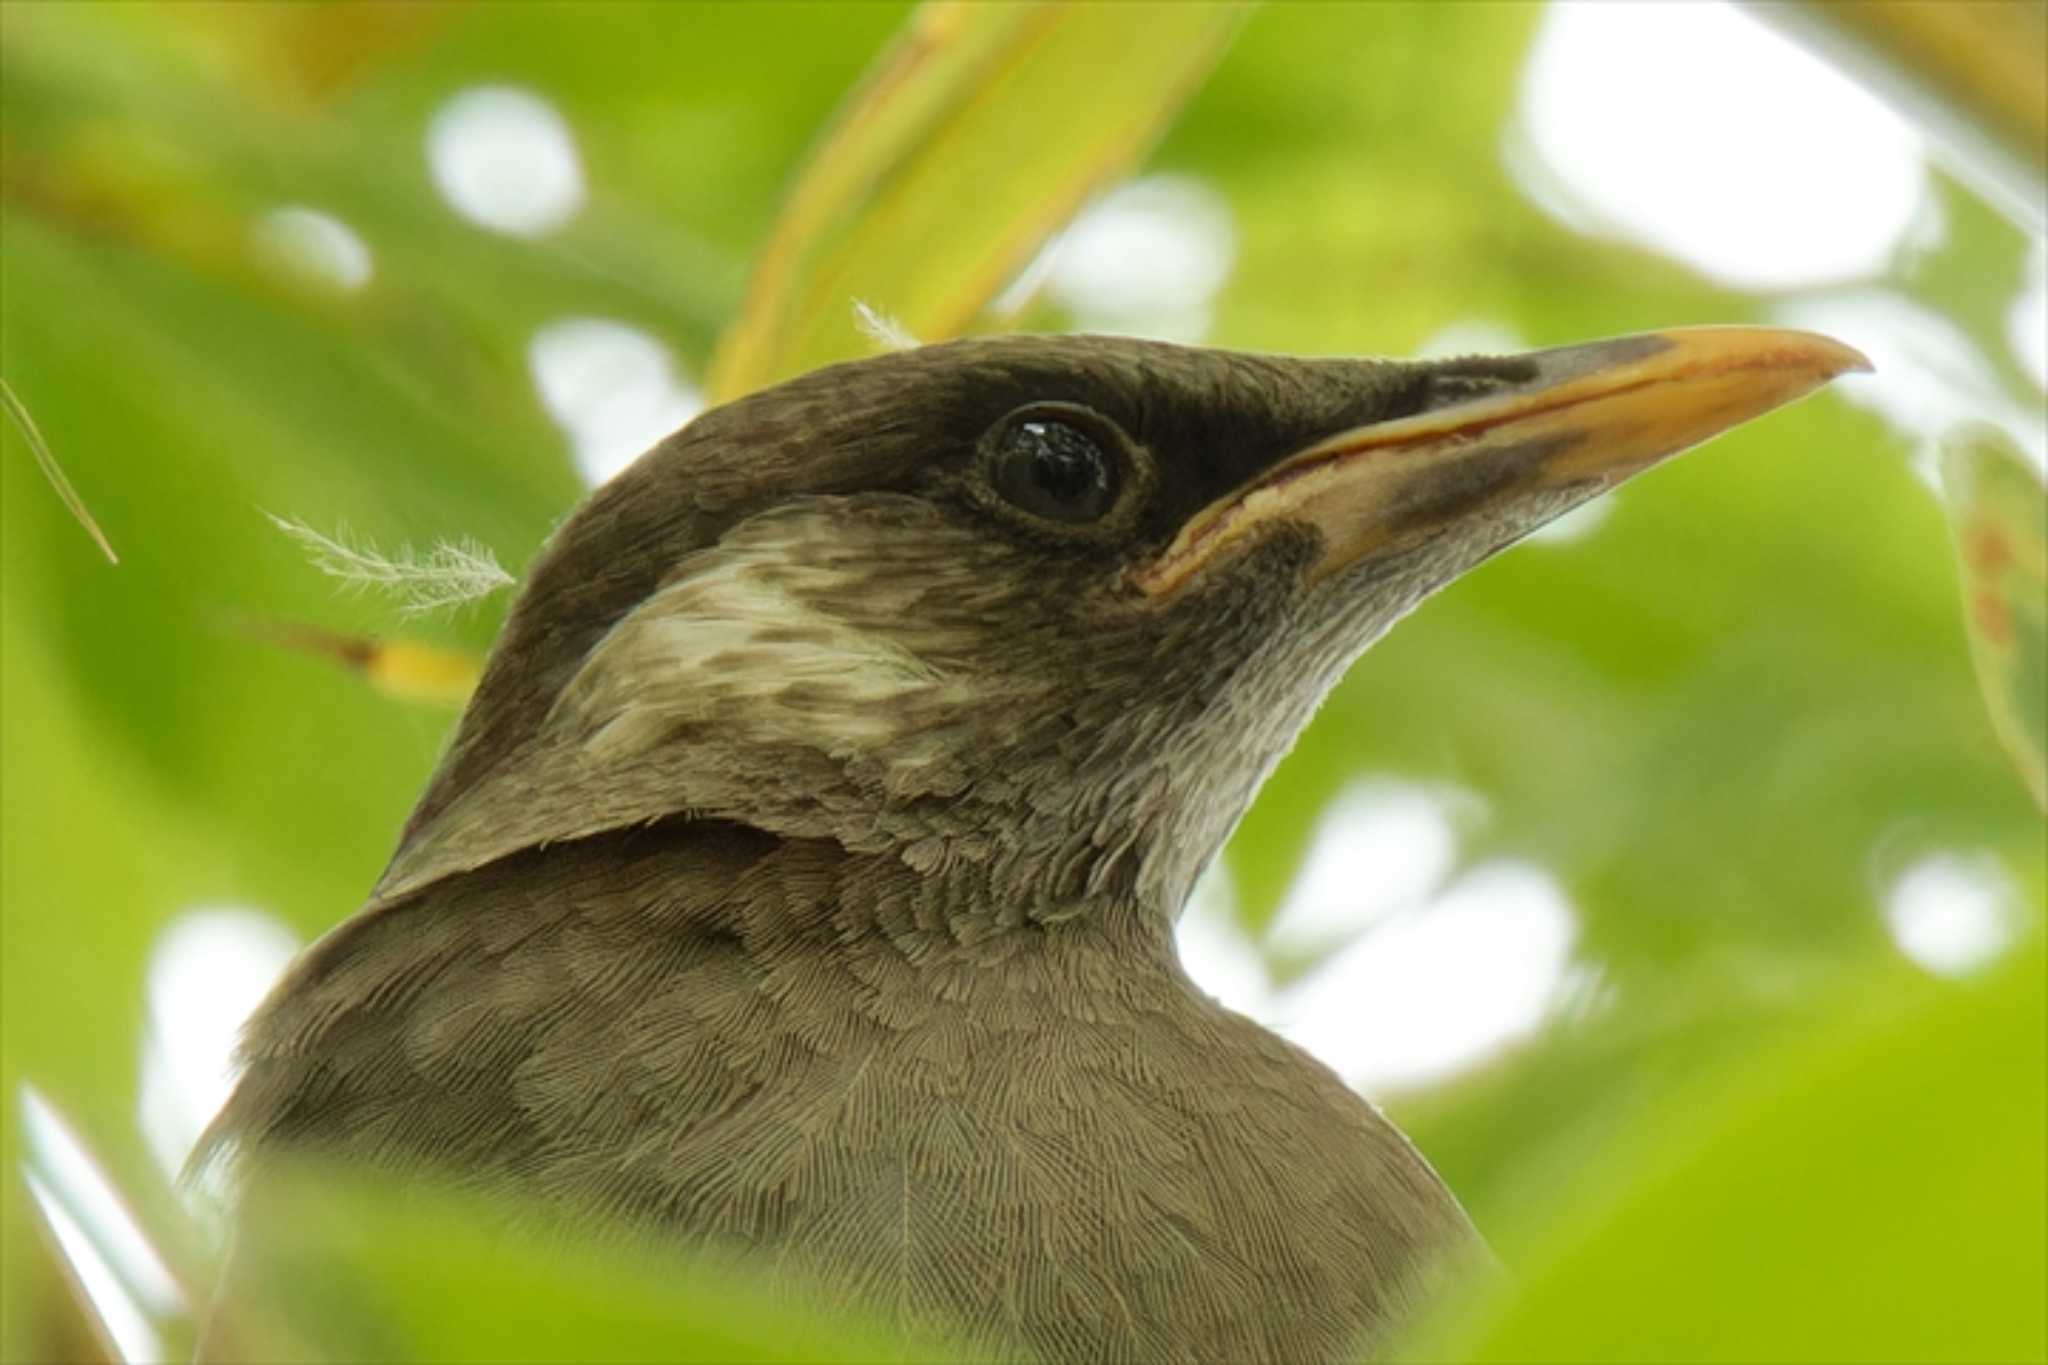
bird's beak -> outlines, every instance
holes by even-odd
[[[1872,368],[1859,351],[1817,334],[1779,329],[1712,327],[1643,334],[1519,356],[1528,376],[1477,398],[1338,432],[1280,460],[1254,481],[1196,513],[1162,554],[1137,570],[1134,584],[1148,596],[1165,597],[1264,530],[1280,524],[1308,525],[1321,533],[1322,550],[1310,576],[1320,579],[1368,558],[1405,551],[1456,526],[1483,523],[1491,550],[1671,455],[1806,394],[1842,372]]]

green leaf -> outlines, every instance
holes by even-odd
[[[1878,974],[1867,989],[1673,1094],[1606,1147],[1582,1155],[1560,1224],[1533,1238],[1517,1291],[1491,1306],[1463,1303],[1411,1346],[1417,1358],[1480,1361],[2038,1361],[2048,1349],[2048,1016],[2041,943],[2032,940],[1992,977],[1972,986],[1937,988]]]
[[[402,1192],[356,1172],[306,1165],[268,1173],[249,1199],[210,1334],[210,1348],[227,1358],[458,1361],[865,1361],[956,1357],[956,1351],[905,1346],[872,1325],[843,1322],[774,1297],[750,1280],[622,1236],[598,1243],[562,1227],[515,1223],[513,1210],[483,1198],[412,1186]]]
[[[1953,433],[1943,445],[1943,484],[1956,544],[1963,596],[1963,618],[1978,679],[1998,736],[2036,802],[2048,811],[2048,526],[2048,487],[2007,435],[1994,426],[1978,425]]]
[[[727,398],[864,350],[852,307],[862,301],[927,342],[959,333],[1095,189],[1129,169],[1206,75],[1245,12],[1241,4],[1117,5],[931,3],[915,12],[901,37],[882,54],[820,143],[757,257],[746,299],[720,347],[710,386],[715,397]]]

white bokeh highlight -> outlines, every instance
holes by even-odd
[[[1535,1031],[1562,1005],[1587,1006],[1585,986],[1571,975],[1578,920],[1556,879],[1531,863],[1486,862],[1444,882],[1456,865],[1459,797],[1391,783],[1366,783],[1339,798],[1324,817],[1288,898],[1262,946],[1243,933],[1220,867],[1205,878],[1177,927],[1177,947],[1191,979],[1227,1006],[1260,1021],[1311,1052],[1369,1095],[1420,1087],[1481,1063]],[[1291,957],[1341,944],[1325,961],[1285,988],[1275,989],[1265,953]]]
[[[2048,392],[2048,239],[2035,238],[2028,256],[2025,281],[2008,314],[2008,340],[2016,363],[2038,390]]]
[[[1494,862],[1472,868],[1426,907],[1383,924],[1327,961],[1278,1000],[1273,1026],[1367,1092],[1418,1086],[1485,1060],[1542,1024],[1565,976],[1576,934],[1576,919],[1562,890],[1548,874],[1528,863]]]
[[[1838,398],[1872,411],[1915,442],[1914,471],[1932,489],[1939,489],[1938,442],[1963,423],[1990,421],[2004,429],[2040,468],[2048,467],[2048,434],[2037,406],[2031,410],[2012,397],[1985,356],[1954,322],[1901,294],[1885,289],[1858,289],[1785,300],[1773,309],[1773,318],[1784,325],[1827,333],[1857,347],[1871,359],[1874,373],[1843,375],[1830,386]]]
[[[1518,130],[1509,140],[1509,162],[1535,201],[1574,227],[1637,239],[1729,285],[1764,291],[1838,282],[1879,273],[1910,234],[1926,230],[1927,172],[1923,142],[1905,121],[1829,65],[1727,4],[1726,3],[1558,3],[1547,11],[1526,67]]]
[[[1520,543],[1552,546],[1576,544],[1586,541],[1605,524],[1614,511],[1617,492],[1611,491],[1597,496],[1539,526],[1524,536]]]
[[[998,314],[1018,311],[1039,288],[1072,316],[1079,330],[1184,342],[1201,341],[1211,326],[1214,300],[1235,265],[1237,246],[1233,215],[1222,195],[1201,181],[1184,175],[1159,174],[1129,182],[1093,200],[995,303]]]
[[[294,277],[341,292],[352,292],[365,286],[374,274],[372,254],[363,239],[342,220],[322,211],[296,204],[272,209],[257,219],[252,228],[252,239],[260,256]]]
[[[1236,916],[1236,899],[1225,867],[1219,858],[1198,883],[1176,926],[1176,945],[1184,969],[1198,986],[1229,1008],[1255,1019],[1264,1019],[1270,1008],[1273,980],[1256,945],[1246,936]]]
[[[433,183],[449,204],[465,218],[485,228],[515,236],[536,237],[560,228],[576,215],[586,199],[581,162],[568,126],[552,105],[531,91],[501,85],[462,90],[442,104],[433,115],[426,134],[426,152]]]
[[[658,441],[694,418],[704,408],[703,394],[682,378],[667,348],[656,337],[630,325],[608,319],[574,318],[551,323],[535,334],[529,346],[529,367],[545,408],[569,437],[575,462],[585,482],[593,486],[609,480]]]
[[[1454,869],[1458,854],[1457,833],[1441,799],[1413,785],[1365,782],[1345,790],[1324,809],[1301,868],[1267,930],[1268,945],[1282,953],[1311,952],[1328,947],[1397,912],[1414,909],[1439,888]]]
[[[147,1027],[142,1044],[139,1122],[143,1135],[168,1177],[176,1180],[197,1138],[230,1095],[235,1077],[234,1052],[240,1028],[281,975],[299,949],[298,937],[274,915],[243,907],[200,907],[178,914],[160,934],[150,956],[147,974]]]
[[[1477,355],[1496,355],[1513,354],[1529,349],[1529,341],[1517,330],[1504,323],[1482,319],[1463,319],[1443,326],[1426,338],[1414,351],[1417,359],[1449,359]]]
[[[2018,893],[2010,878],[1991,856],[1941,853],[1925,856],[1907,867],[1893,882],[1884,897],[1883,914],[1900,952],[1927,971],[1944,977],[1964,977],[1994,962],[2014,942],[2020,922]]]

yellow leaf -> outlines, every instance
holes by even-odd
[[[401,639],[384,639],[340,633],[297,623],[275,622],[241,622],[245,632],[283,648],[329,660],[364,679],[377,692],[397,699],[449,707],[461,707],[473,690],[482,672],[482,661],[473,653]]]
[[[740,313],[722,340],[708,385],[715,399],[725,399],[865,349],[853,306],[863,301],[927,342],[959,333],[1095,190],[1133,166],[1208,72],[1246,11],[1242,4],[928,4],[914,12],[903,33],[878,59],[814,151],[756,263]]]

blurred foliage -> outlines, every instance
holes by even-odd
[[[726,1269],[688,1263],[661,1249],[623,1238],[605,1246],[587,1243],[560,1229],[528,1228],[514,1238],[500,1233],[506,1210],[472,1194],[416,1187],[401,1198],[360,1173],[311,1165],[271,1171],[251,1200],[219,1311],[203,1346],[208,1358],[242,1360],[705,1361],[873,1362],[902,1358],[941,1359],[959,1355],[931,1342],[912,1352],[876,1328],[797,1312]],[[450,1305],[489,1305],[487,1313]]]
[[[865,350],[847,300],[887,300],[888,317],[917,338],[958,335],[1104,181],[1124,173],[1208,72],[1245,12],[1243,5],[1069,6],[942,4],[926,5],[879,60],[809,159],[757,261],[747,298],[721,343],[709,386],[714,398],[730,397]],[[1140,48],[1154,55],[1142,64],[1128,60]]]
[[[2048,99],[2043,98],[2041,72],[2048,67],[2048,7],[2035,0],[1995,0],[1991,3],[1956,4],[1949,0],[1861,0],[1855,4],[1802,0],[1789,4],[1744,0],[1750,13],[1793,34],[1861,78],[1941,140],[1954,167],[1993,193],[2036,232],[2048,227]]]
[[[1493,1306],[1460,1303],[1417,1348],[1419,1358],[1486,1362],[1704,1360],[1840,1361],[2039,1360],[2048,1350],[2048,1245],[2040,1220],[2048,1194],[2048,1016],[2043,955],[2032,945],[1990,979],[1951,993],[1906,980],[1829,1001],[1827,1013],[1777,1033],[1767,1052],[1715,1068],[1671,1090],[1654,1119],[1589,1155],[1562,1197],[1573,1211],[1543,1232],[1543,1244],[1518,1262],[1523,1277],[1512,1298]]]
[[[2048,487],[2004,432],[1984,425],[1956,433],[1944,446],[1944,492],[1953,520],[1963,588],[1963,617],[1986,704],[1995,726],[2039,806],[2048,811],[2048,523]]]
[[[9,1097],[31,1077],[88,1133],[151,1227],[173,1242],[176,1210],[134,1128],[148,945],[169,917],[196,904],[258,904],[312,936],[341,918],[373,880],[449,724],[242,630],[247,621],[303,622],[354,639],[393,625],[375,600],[336,597],[264,512],[395,544],[469,535],[522,562],[579,495],[566,444],[537,397],[525,351],[536,328],[566,316],[608,316],[653,333],[700,375],[743,303],[754,248],[777,239],[780,197],[842,99],[907,18],[901,5],[165,6],[0,6],[0,369],[124,558],[110,568],[45,483],[17,429],[0,444],[0,812],[0,1074]],[[1551,868],[1571,893],[1598,1002],[1482,1070],[1388,1104],[1527,1278],[1526,1298],[1468,1320],[1470,1350],[1511,1355],[1869,1355],[1889,1332],[1916,1353],[2040,1355],[2039,950],[2028,938],[1996,981],[1941,983],[1902,962],[1877,911],[1888,883],[1923,853],[1960,848],[1995,858],[2038,926],[2048,849],[1970,674],[1943,509],[1910,470],[1908,440],[1826,394],[1628,487],[1591,538],[1516,550],[1445,592],[1355,669],[1267,788],[1227,853],[1248,928],[1268,922],[1329,799],[1360,776],[1392,774],[1475,792],[1488,815],[1465,832],[1468,860],[1512,853]],[[1407,353],[1448,323],[1481,320],[1543,345],[1678,323],[1768,321],[1773,300],[1716,287],[1642,248],[1574,235],[1522,198],[1499,157],[1535,7],[1422,4],[1266,8],[1253,16],[1146,163],[1202,178],[1231,205],[1239,247],[1210,341],[1299,352]],[[670,1331],[628,1282],[501,1261],[428,1219],[385,1238],[392,1273],[425,1276],[433,1297],[389,1301],[406,1350],[551,1348],[615,1309],[627,1333]],[[574,130],[590,198],[566,228],[534,241],[482,231],[441,202],[421,151],[427,120],[457,90],[507,82],[542,93]],[[1180,92],[1079,43],[1073,74],[1027,67],[1038,103],[961,122],[938,179],[972,211],[977,158],[1068,136],[1085,109],[1115,120],[1104,146],[1135,155]],[[1884,283],[1943,313],[2016,386],[2002,331],[2028,242],[1969,192],[1940,181],[1941,239],[1910,248]],[[835,287],[918,326],[978,325],[917,294],[930,237],[871,236],[834,200],[812,230],[861,244],[857,286],[823,272],[763,376],[854,340]],[[349,293],[281,272],[250,244],[260,214],[290,203],[337,215],[371,247],[374,277]],[[55,1350],[64,1293],[7,1178],[0,1355]],[[1033,162],[1032,194],[955,266],[985,289],[1117,159]],[[772,1348],[745,1296],[705,1295],[701,1341]],[[503,602],[420,626],[420,649],[481,650]],[[1188,80],[1234,14],[1188,11]],[[23,1155],[11,1105],[0,1156],[11,1175]],[[1931,1302],[1983,1319],[1946,1335]],[[1020,324],[1067,324],[1042,302]]]

